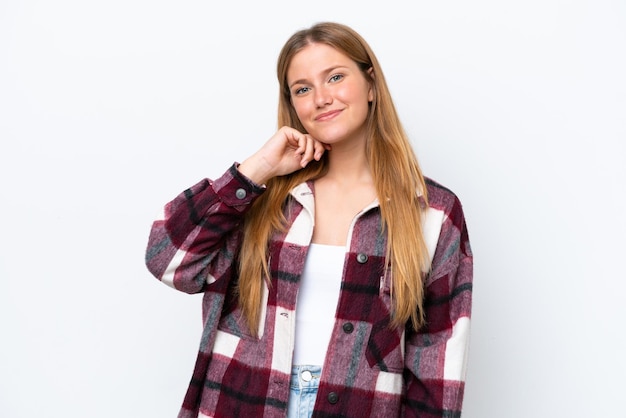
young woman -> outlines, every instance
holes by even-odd
[[[258,150],[240,164],[234,163],[220,178],[201,180],[165,206],[163,218],[154,222],[145,259],[149,270],[160,280],[180,291],[191,293],[203,292],[203,333],[195,369],[179,417],[459,417],[462,404],[469,333],[472,281],[472,256],[461,203],[451,191],[424,177],[397,115],[380,65],[367,43],[353,29],[337,23],[321,23],[295,33],[282,48],[277,67],[280,92],[277,132]]]

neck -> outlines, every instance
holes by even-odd
[[[333,146],[333,149],[329,152],[328,159],[328,172],[324,177],[328,180],[334,180],[340,183],[345,184],[364,181],[368,182],[372,182],[371,171],[365,154],[365,150],[363,146],[349,147],[339,147]]]

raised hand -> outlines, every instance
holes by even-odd
[[[330,145],[320,142],[309,135],[304,134],[293,128],[285,126],[281,128],[255,153],[240,164],[239,171],[257,184],[262,184],[272,177],[289,174],[304,167],[314,159],[319,161],[325,151],[331,149]]]

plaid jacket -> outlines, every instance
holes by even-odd
[[[270,244],[271,287],[265,289],[259,337],[252,337],[242,319],[233,295],[233,286],[237,279],[236,260],[240,243],[242,221],[251,203],[264,191],[239,173],[234,164],[224,175],[214,181],[206,179],[191,187],[165,206],[163,217],[153,223],[146,254],[146,264],[155,277],[178,290],[190,293],[204,292],[202,313],[204,326],[195,369],[178,417],[285,417],[294,344],[295,311],[297,291],[313,229],[314,195],[308,183],[294,187],[285,209],[291,227],[273,237]],[[381,231],[381,219],[377,203],[366,208],[354,219],[350,232],[335,323],[322,372],[315,408],[314,417],[460,417],[469,338],[473,261],[461,204],[452,192],[429,180],[427,184],[430,203],[424,222],[424,234],[432,259],[432,269],[426,280],[426,326],[417,333],[409,326],[403,329],[390,329],[390,280],[383,275],[386,240]]]

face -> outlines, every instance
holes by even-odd
[[[320,141],[331,144],[354,141],[364,141],[366,120],[369,112],[369,104],[373,99],[372,87],[354,61],[334,48],[324,44],[314,43],[308,45],[292,57],[287,73],[287,81],[291,95],[292,104],[302,124],[309,134]]]

